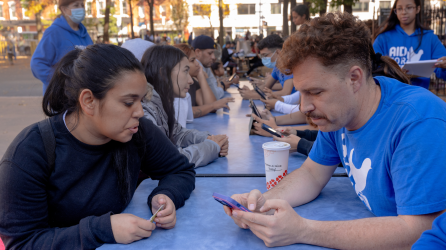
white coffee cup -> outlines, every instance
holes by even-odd
[[[291,147],[289,143],[275,141],[269,142],[263,144],[265,165],[266,181],[267,188],[268,190],[274,187],[288,174],[287,170],[288,168],[289,150]]]

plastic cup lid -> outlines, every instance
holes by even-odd
[[[289,143],[283,142],[274,141],[272,142],[268,142],[263,144],[262,147],[263,149],[277,151],[285,150],[289,150],[291,147]]]

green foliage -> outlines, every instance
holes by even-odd
[[[115,12],[115,8],[113,7],[110,8],[109,25],[109,34],[116,34],[118,33],[117,18],[114,17]],[[104,27],[105,22],[105,18],[101,18],[100,20],[99,18],[99,22],[102,27]]]
[[[182,32],[184,29],[188,24],[189,13],[188,12],[188,5],[186,1],[184,0],[171,0],[172,10],[171,14],[171,18],[178,32]]]
[[[310,13],[314,15],[314,14],[319,13],[320,10],[326,8],[324,0],[308,0],[306,1],[310,2]],[[349,5],[353,6],[354,4],[355,3],[359,1],[360,0],[332,0],[329,4],[331,8],[339,7],[343,5]]]
[[[26,9],[25,14],[27,16],[33,15],[40,12],[46,8],[48,6],[52,4],[54,4],[54,0],[21,0],[21,3],[22,7]]]

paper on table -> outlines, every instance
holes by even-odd
[[[435,69],[435,63],[437,63],[437,60],[423,60],[425,61],[406,62],[406,64],[402,68],[408,70],[408,74],[413,75],[429,78],[434,71]]]

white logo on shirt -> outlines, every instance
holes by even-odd
[[[424,52],[421,48],[416,54],[411,46],[409,50],[404,46],[397,46],[395,47],[391,47],[389,50],[389,56],[393,59],[402,67],[405,63],[410,61],[411,62],[420,61],[421,57],[424,53]]]
[[[352,160],[353,156],[354,149],[351,150],[349,157],[347,161],[347,147],[345,144],[345,135],[346,134],[342,133],[343,150],[344,162],[345,166],[349,166],[349,171],[346,167],[345,170],[350,178],[353,178],[354,182],[355,183],[351,182],[359,198],[360,198],[370,211],[372,210],[367,198],[363,193],[366,186],[368,173],[371,169],[371,162],[370,158],[366,158],[363,162],[360,169],[356,168]]]

